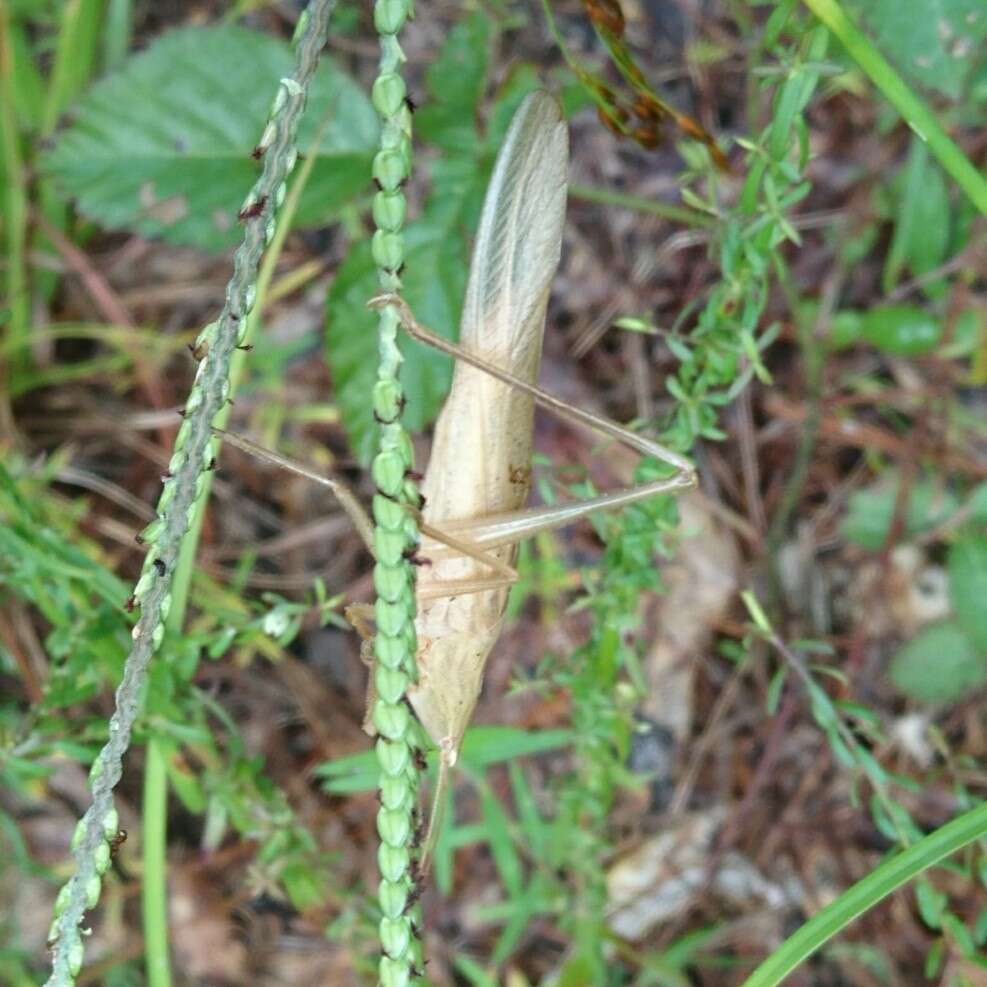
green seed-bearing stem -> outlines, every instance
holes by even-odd
[[[379,966],[380,987],[404,987],[417,979],[422,951],[412,919],[418,771],[415,764],[416,724],[406,704],[405,694],[415,675],[415,573],[407,558],[418,542],[418,533],[403,505],[419,506],[418,491],[408,476],[413,467],[411,443],[399,420],[404,401],[399,375],[402,358],[397,345],[398,315],[392,306],[380,311],[378,380],[373,393],[374,414],[380,425],[379,449],[371,470],[378,492],[374,500],[376,566],[374,576],[377,598],[374,680],[377,694],[372,718],[379,735],[377,750],[380,773],[380,809],[378,815],[381,922],[379,932],[383,955]],[[409,175],[411,156],[411,112],[406,100],[406,86],[398,71],[404,59],[396,34],[413,11],[408,0],[377,0],[374,14],[381,45],[380,72],[371,93],[382,122],[380,148],[373,162],[373,176],[380,188],[372,205],[377,229],[371,244],[382,290],[398,292],[406,248],[401,230],[407,213],[402,187]]]
[[[245,225],[243,242],[234,256],[234,273],[227,287],[226,301],[218,320],[202,330],[193,350],[199,365],[169,466],[169,474],[157,506],[158,518],[142,533],[149,550],[130,605],[141,607],[141,616],[132,633],[134,643],[116,694],[116,708],[109,724],[109,739],[94,763],[90,775],[92,803],[79,824],[72,845],[76,871],[59,894],[51,930],[52,971],[45,987],[66,987],[73,984],[83,962],[83,941],[80,927],[85,911],[97,903],[100,887],[99,876],[109,864],[109,840],[117,832],[112,793],[122,774],[122,758],[128,747],[150,661],[164,637],[164,622],[170,608],[173,571],[216,448],[210,426],[228,399],[230,358],[246,333],[246,318],[254,303],[260,259],[274,229],[273,216],[277,205],[283,200],[285,182],[296,161],[295,138],[308,87],[326,39],[334,0],[312,0],[296,31],[296,60],[294,76],[280,80],[269,120],[257,149],[263,156],[262,172],[247,198],[240,216]]]

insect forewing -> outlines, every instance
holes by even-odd
[[[514,118],[496,162],[475,243],[461,327],[462,346],[531,383],[538,375],[549,289],[560,255],[566,191],[567,134],[560,106],[547,92],[536,92],[526,98]],[[456,367],[450,392],[437,424],[424,485],[424,519],[439,529],[448,520],[480,518],[516,509],[526,501],[529,486],[534,402],[527,394],[462,361]],[[431,585],[462,585],[492,573],[489,566],[462,555],[437,561],[419,572],[418,681],[407,693],[423,726],[443,752],[443,764],[452,765],[480,692],[487,657],[500,632],[508,593],[506,584],[478,593],[429,596]],[[517,550],[513,545],[493,549],[498,561],[509,566]],[[422,552],[427,558],[430,542],[423,538]]]
[[[564,220],[568,150],[567,130],[558,101],[545,91],[536,91],[527,97],[515,115],[497,159],[484,204],[475,244],[461,323],[460,344],[522,378],[534,382],[538,375],[549,289],[559,261]],[[476,517],[520,507],[527,498],[530,461],[533,407],[530,397],[464,364],[457,364],[449,397],[438,421],[426,483],[427,516],[430,521]],[[454,482],[445,471],[453,470]]]

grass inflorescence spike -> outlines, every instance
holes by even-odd
[[[119,827],[112,793],[122,774],[122,758],[128,747],[150,661],[161,644],[172,599],[172,584],[177,560],[216,452],[212,423],[229,399],[230,360],[235,348],[245,343],[246,320],[256,297],[255,284],[262,255],[274,232],[274,208],[283,201],[286,181],[297,160],[295,140],[308,89],[328,33],[328,22],[335,0],[312,0],[295,33],[296,59],[294,74],[279,81],[269,120],[259,145],[264,166],[247,200],[243,240],[234,257],[234,272],[228,284],[224,307],[218,319],[204,328],[191,349],[199,367],[183,415],[156,512],[158,517],[141,535],[148,548],[142,572],[126,609],[140,608],[140,617],[132,632],[133,643],[116,696],[116,709],[108,725],[109,739],[95,760],[90,775],[92,802],[79,824],[72,846],[76,869],[57,897],[49,939],[52,951],[52,970],[45,987],[70,987],[82,967],[84,949],[81,925],[85,912],[98,904],[101,876],[108,866]]]

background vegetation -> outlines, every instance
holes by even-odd
[[[594,2],[420,10],[402,34],[417,149],[405,239],[404,294],[423,322],[454,336],[473,228],[494,155],[519,99],[540,83],[561,92],[570,122],[573,159],[567,240],[550,311],[543,379],[551,390],[656,434],[697,459],[703,489],[679,505],[664,499],[525,546],[507,634],[495,653],[422,908],[427,980],[439,984],[739,984],[798,925],[884,861],[893,863],[982,798],[987,670],[987,308],[984,247],[987,14],[979,0],[943,0],[904,19],[897,3],[684,4],[659,0],[622,10]],[[0,7],[0,118],[3,255],[0,507],[0,983],[41,982],[54,895],[67,876],[66,848],[87,802],[86,773],[103,742],[134,619],[126,605],[146,551],[133,538],[151,519],[194,374],[198,333],[219,311],[273,93],[292,65],[293,4],[153,5],[120,0],[11,0]],[[204,522],[184,628],[171,629],[155,659],[117,801],[121,820],[81,983],[375,983],[377,967],[375,764],[361,727],[365,675],[341,603],[372,598],[369,559],[330,497],[302,479],[226,449]],[[366,471],[378,434],[369,398],[377,370],[371,172],[379,126],[369,94],[378,60],[375,26],[362,4],[339,4],[297,139],[301,155],[266,263],[230,427],[372,493]],[[973,829],[947,848],[968,847],[880,905],[791,977],[791,984],[979,984],[987,962],[987,873]],[[633,464],[552,422],[538,420],[536,492],[543,501],[630,481]],[[450,377],[447,359],[409,344],[402,376],[420,460]],[[172,974],[151,969],[145,937],[165,928],[149,907],[166,882]]]

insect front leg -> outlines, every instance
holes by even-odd
[[[229,443],[255,457],[273,463],[331,490],[350,519],[371,555],[375,555],[373,537],[374,525],[368,514],[353,491],[342,481],[324,476],[304,465],[257,444],[242,436],[219,428],[213,428],[213,432]]]

